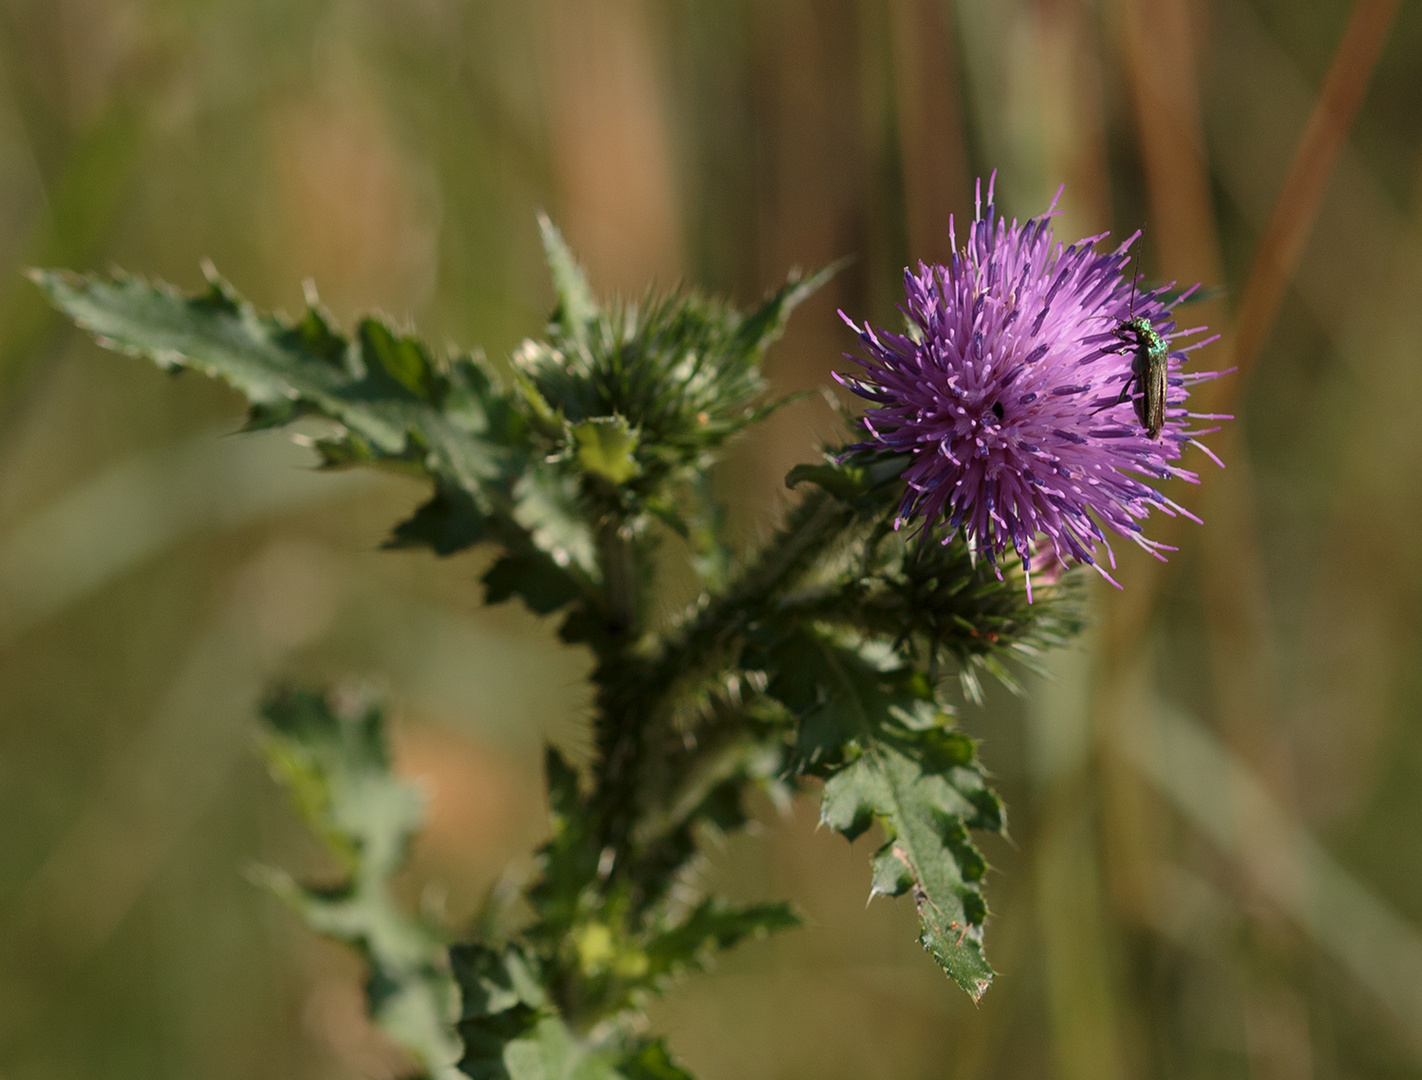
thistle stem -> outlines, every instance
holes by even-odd
[[[781,530],[722,595],[710,601],[677,635],[662,639],[655,653],[638,655],[636,639],[629,635],[625,649],[606,655],[594,677],[599,685],[597,726],[599,758],[594,806],[600,820],[598,834],[605,850],[612,850],[614,874],[624,873],[634,836],[648,832],[637,824],[642,815],[644,758],[655,726],[673,711],[671,700],[678,687],[695,687],[707,676],[707,668],[767,606],[778,591],[810,565],[855,515],[852,506],[825,492],[816,490],[804,499]],[[686,758],[700,755],[695,745],[662,762],[670,774],[686,780],[699,774]],[[678,803],[682,794],[680,784],[650,801],[662,807]]]

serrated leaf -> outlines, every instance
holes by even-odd
[[[356,466],[379,466],[384,464],[367,442],[353,432],[346,430],[335,436],[314,438],[297,437],[298,443],[308,443],[319,455],[321,469],[338,470]]]
[[[451,949],[451,965],[462,992],[463,1010],[458,1029],[466,1047],[459,1069],[476,1080],[531,1080],[538,1077],[578,1080],[691,1080],[687,1073],[674,1064],[661,1041],[640,1041],[627,1048],[624,1033],[615,1027],[604,1029],[600,1038],[573,1033],[553,1008],[527,957],[516,946],[507,946],[501,952],[485,945],[461,945]]]
[[[821,773],[839,762],[847,750],[877,736],[885,724],[921,729],[947,724],[950,715],[933,701],[930,685],[922,673],[904,664],[891,650],[867,643],[843,644],[811,628],[802,628],[779,635],[769,651],[770,680],[766,692],[789,707],[797,718],[796,759],[798,769]]]
[[[456,488],[437,486],[435,494],[408,519],[397,525],[383,546],[389,550],[416,547],[429,547],[439,555],[446,556],[465,550],[486,538],[488,531],[487,520],[466,492]],[[563,601],[572,599],[570,585]]]
[[[568,598],[596,591],[598,573],[591,533],[579,515],[576,476],[530,457],[527,424],[510,396],[495,390],[472,356],[460,354],[440,369],[420,343],[370,318],[362,322],[354,344],[337,335],[315,306],[294,326],[258,313],[213,273],[208,292],[188,299],[170,288],[124,277],[110,281],[55,271],[34,276],[54,302],[109,348],[150,358],[166,368],[190,368],[223,380],[245,395],[250,403],[249,426],[264,427],[284,423],[304,413],[325,416],[340,425],[336,434],[314,442],[326,467],[365,464],[408,469],[428,476],[436,484],[436,496],[395,532],[392,547],[426,542],[442,553],[454,552],[485,536],[501,541],[517,557],[549,556],[544,572],[560,581],[550,587]]]
[[[640,472],[640,466],[635,456],[639,441],[638,433],[620,416],[593,418],[573,428],[577,460],[586,472],[604,479],[614,485],[624,484]]]
[[[310,411],[340,422],[367,442],[373,457],[409,458],[422,464],[430,475],[457,485],[481,503],[499,474],[506,449],[488,438],[487,410],[471,410],[466,399],[458,412],[448,414],[430,403],[433,381],[426,359],[412,359],[417,350],[369,319],[362,327],[363,350],[375,363],[358,362],[359,372],[332,361],[341,350],[325,321],[312,313],[294,327],[256,312],[218,280],[208,293],[187,299],[170,288],[127,277],[110,280],[49,271],[35,277],[57,305],[111,349],[147,357],[167,368],[188,367],[227,382],[248,398],[261,423]],[[500,405],[485,383],[488,407]]]
[[[262,710],[271,730],[264,748],[270,768],[290,792],[305,821],[338,856],[348,872],[360,871],[377,876],[387,875],[402,861],[407,843],[423,820],[423,800],[418,791],[392,774],[384,739],[382,710],[374,703],[351,701],[338,708],[324,695],[300,689],[283,689],[268,699]]]
[[[534,1029],[539,1017],[538,1011],[524,1004],[517,1004],[491,1014],[481,1014],[461,1020],[457,1028],[464,1045],[464,1052],[459,1061],[459,1070],[474,1080],[510,1080],[511,1074],[504,1057],[505,1049],[516,1040],[526,1038]]]
[[[345,880],[331,886],[305,886],[280,871],[262,869],[256,875],[315,931],[358,948],[369,964],[367,995],[372,1019],[391,1039],[413,1055],[433,1077],[450,1080],[461,1051],[453,1029],[458,994],[444,963],[444,941],[432,928],[402,911],[390,894],[389,882],[423,816],[423,800],[418,791],[391,773],[380,708],[372,702],[288,688],[270,697],[262,712],[271,729],[263,746],[271,771],[286,788],[307,824],[322,838],[346,871]]]
[[[821,818],[824,823],[852,837],[862,831],[866,818],[878,819],[889,839],[873,858],[871,895],[900,895],[911,891],[920,919],[921,941],[947,973],[976,1000],[988,988],[993,974],[982,953],[981,925],[987,914],[978,886],[986,866],[968,838],[965,821],[977,818],[977,809],[955,782],[981,783],[981,778],[969,769],[965,777],[927,770],[921,761],[899,747],[879,743],[825,781]]]
[[[655,936],[646,947],[649,964],[649,977],[655,979],[705,967],[713,952],[729,950],[746,938],[760,937],[800,925],[800,919],[788,904],[780,903],[763,903],[740,907],[714,895],[703,900],[676,926]]]
[[[524,472],[515,484],[513,515],[515,521],[526,530],[537,548],[548,555],[557,568],[575,567],[589,578],[596,579],[600,574],[594,537],[583,511],[581,494],[576,477],[549,470]]]
[[[192,366],[229,382],[256,406],[277,409],[306,397],[329,414],[341,413],[348,405],[339,395],[350,377],[319,357],[302,352],[295,336],[281,338],[292,329],[259,317],[251,309],[235,303],[226,287],[217,283],[210,292],[187,299],[168,288],[152,286],[138,279],[120,278],[110,282],[61,272],[40,274],[36,278],[58,305],[109,348],[149,357],[165,368]],[[404,427],[388,412],[369,425],[378,431],[380,444],[397,453],[404,445]]]
[[[412,337],[398,335],[377,319],[367,318],[360,322],[359,335],[363,356],[368,366],[373,359],[393,379],[412,394],[426,402],[434,402],[439,390],[439,381],[432,362],[422,343]]]
[[[558,304],[553,317],[561,332],[571,339],[581,343],[586,341],[589,328],[599,315],[599,309],[585,274],[560,233],[547,216],[540,212],[538,219],[546,260],[558,299]]]
[[[614,1050],[596,1045],[574,1034],[560,1018],[519,1005],[505,1011],[460,1022],[459,1030],[467,1049],[459,1064],[461,1071],[474,1080],[625,1080],[617,1068],[617,1055]]]
[[[760,307],[745,318],[738,327],[737,337],[744,349],[759,354],[782,334],[789,317],[795,308],[835,276],[846,264],[845,260],[839,260],[806,277],[794,270],[784,285],[765,299]]]
[[[625,1057],[618,1065],[618,1072],[628,1080],[693,1080],[692,1075],[673,1061],[663,1041],[659,1039],[647,1043]]]
[[[318,306],[314,294],[314,287],[308,286],[308,306],[305,315],[291,330],[289,336],[305,352],[326,362],[337,370],[344,372],[349,370],[347,362],[350,347],[349,342],[331,327],[328,313]],[[241,302],[232,294],[231,311],[240,314]],[[213,280],[225,285],[214,269],[207,275]]]
[[[560,1018],[548,1016],[540,1019],[531,1030],[505,1047],[503,1057],[508,1070],[509,1080],[622,1080],[616,1068],[616,1056],[613,1051],[592,1046],[588,1041],[573,1034]]]
[[[534,1010],[547,1007],[547,996],[534,971],[530,960],[515,946],[507,946],[501,951],[481,943],[467,943],[453,946],[449,951],[453,975],[460,988],[462,1004],[461,1017],[467,1019],[503,1012],[521,1004]]]
[[[884,649],[803,628],[784,633],[767,646],[761,659],[771,668],[767,692],[790,708],[799,723],[797,754],[801,769],[826,777],[820,819],[852,840],[878,821],[888,840],[872,859],[871,895],[912,893],[920,919],[921,941],[948,974],[976,1000],[993,978],[982,950],[982,926],[987,913],[979,887],[987,865],[969,838],[969,828],[1002,829],[1002,806],[985,783],[970,740],[950,727],[951,717],[936,704],[926,678]]]
[[[576,593],[567,579],[551,571],[550,561],[545,555],[530,556],[506,556],[497,560],[483,576],[486,603],[493,604],[504,602],[516,595],[522,598],[532,612],[538,614],[548,614],[561,608],[575,597]]]
[[[249,405],[247,415],[242,430],[249,433],[272,429],[291,423],[299,414],[299,406],[295,400],[281,399],[279,400],[253,402]]]

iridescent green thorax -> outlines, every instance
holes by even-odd
[[[1168,345],[1146,317],[1134,317],[1119,323],[1114,332],[1132,354],[1131,375],[1124,386],[1118,402],[1124,402],[1130,395],[1133,385],[1139,388],[1139,396],[1133,401],[1137,417],[1151,439],[1158,439],[1164,424],[1167,389]]]
[[[1152,360],[1164,360],[1168,351],[1166,342],[1155,329],[1149,320],[1142,316],[1138,316],[1124,322],[1117,328],[1116,334],[1124,340],[1126,331],[1134,332],[1136,341],[1132,343],[1136,348],[1143,349]]]

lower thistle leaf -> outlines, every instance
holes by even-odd
[[[756,655],[769,669],[768,693],[786,705],[796,718],[798,766],[804,772],[825,777],[821,821],[853,840],[879,821],[887,841],[873,858],[871,895],[913,895],[920,919],[922,944],[954,981],[977,1000],[989,985],[994,974],[982,952],[982,928],[988,912],[980,891],[987,864],[969,838],[968,829],[1003,829],[1002,804],[986,785],[970,739],[950,727],[952,717],[935,702],[931,686],[923,674],[874,643],[802,628],[756,643]]]
[[[976,769],[959,768],[937,773],[898,747],[878,743],[829,778],[824,787],[821,821],[852,838],[863,830],[868,820],[879,820],[888,839],[872,859],[871,895],[912,895],[921,922],[920,941],[950,977],[976,1000],[986,990],[994,975],[982,952],[982,928],[987,912],[979,887],[987,865],[968,838],[966,825],[981,816],[971,796],[984,787]]]
[[[381,708],[356,696],[284,689],[271,696],[262,711],[271,728],[263,746],[272,774],[285,786],[307,824],[320,836],[345,871],[346,879],[332,886],[308,886],[272,868],[260,868],[252,875],[284,901],[315,931],[356,948],[368,963],[367,998],[371,1019],[434,1080],[454,1080],[460,1049],[453,1028],[458,993],[445,964],[445,940],[435,928],[404,912],[391,894],[389,885],[424,814],[421,793],[391,772]]]
[[[558,1016],[521,1003],[495,1014],[468,1018],[460,1023],[459,1032],[464,1041],[465,1053],[459,1064],[460,1072],[474,1080],[624,1080],[618,1068],[616,1049],[597,1045],[573,1032]]]

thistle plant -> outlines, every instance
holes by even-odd
[[[871,859],[871,895],[907,896],[918,912],[921,944],[974,1000],[987,990],[985,863],[972,834],[1006,831],[1006,814],[955,715],[954,699],[979,697],[984,674],[1002,679],[1078,629],[1076,563],[1100,567],[1108,529],[1158,552],[1139,524],[1152,509],[1183,511],[1145,480],[1196,479],[1175,462],[1200,433],[1188,426],[1186,350],[1172,351],[1163,438],[1141,431],[1121,393],[1133,370],[1116,331],[1130,304],[1170,342],[1178,339],[1162,290],[1128,297],[1126,246],[1099,254],[1097,236],[1063,248],[1053,240],[1049,213],[1019,226],[997,217],[990,192],[951,264],[907,273],[906,333],[859,327],[862,372],[840,380],[873,406],[836,445],[787,477],[796,499],[760,544],[733,550],[708,477],[726,443],[785,402],[767,399],[760,363],[792,311],[832,273],[796,274],[749,313],[688,291],[602,306],[555,228],[541,221],[557,302],[543,339],[525,342],[500,370],[476,353],[440,354],[373,317],[344,336],[314,301],[295,323],[257,313],[210,269],[208,291],[192,297],[138,279],[36,274],[53,301],[108,347],[224,380],[249,400],[249,429],[320,417],[326,427],[309,441],[325,469],[372,465],[427,477],[431,497],[392,532],[388,547],[424,546],[449,557],[481,545],[497,553],[482,582],[488,604],[516,600],[557,621],[561,639],[593,653],[593,760],[579,769],[555,746],[545,752],[551,831],[519,906],[496,897],[463,936],[401,909],[387,885],[421,819],[420,793],[390,772],[380,704],[346,691],[280,687],[264,706],[269,767],[344,869],[341,882],[308,887],[273,869],[260,877],[316,930],[357,947],[368,962],[371,1016],[432,1077],[665,1080],[688,1075],[641,1022],[641,1005],[742,940],[795,926],[793,907],[780,900],[740,906],[700,889],[697,856],[709,838],[744,827],[748,792],[819,792],[822,822],[852,839],[877,825],[883,840]],[[680,536],[701,597],[672,619],[655,616],[654,571]]]

